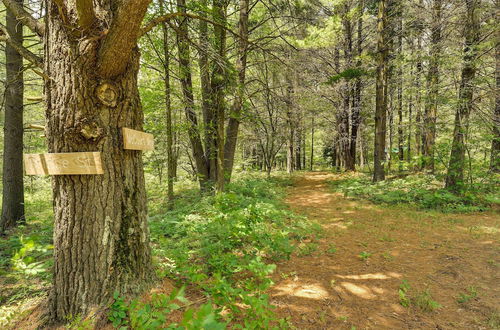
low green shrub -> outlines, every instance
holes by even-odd
[[[443,188],[441,182],[436,180],[433,175],[410,175],[403,178],[389,179],[373,184],[368,176],[358,176],[329,182],[330,186],[336,191],[340,191],[346,196],[367,199],[375,203],[392,205],[403,204],[411,204],[421,209],[428,210],[437,210],[445,212],[476,212],[489,210],[493,204],[498,204],[500,201],[496,193],[498,187],[497,183],[493,182],[471,185],[459,194],[455,194]]]
[[[283,327],[286,322],[275,317],[266,291],[273,283],[270,277],[275,268],[273,262],[289,258],[295,248],[295,240],[311,239],[318,235],[320,230],[319,226],[310,224],[303,218],[291,213],[281,200],[284,195],[283,187],[291,183],[288,177],[268,180],[257,178],[243,178],[227,186],[226,192],[213,196],[195,197],[187,193],[177,199],[174,211],[159,214],[151,218],[151,234],[159,275],[175,280],[180,286],[185,285],[196,287],[205,293],[216,307],[216,313],[225,310],[224,323],[231,323],[232,328],[242,328],[246,329]]]

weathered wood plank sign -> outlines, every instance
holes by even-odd
[[[130,150],[154,150],[154,138],[152,134],[146,133],[139,131],[123,127],[122,130],[124,148]]]
[[[25,171],[27,175],[78,175],[103,174],[103,171],[100,152],[75,152],[73,153],[57,153],[35,154],[25,154],[24,157]]]

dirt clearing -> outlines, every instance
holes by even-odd
[[[320,238],[311,242],[303,242],[300,248],[288,261],[280,263],[274,276],[275,284],[271,291],[271,299],[280,317],[287,317],[297,329],[494,329],[500,327],[500,216],[495,213],[463,214],[450,214],[418,211],[411,208],[378,206],[365,201],[347,199],[341,194],[330,191],[326,182],[341,176],[327,173],[308,173],[298,179],[289,192],[287,202],[293,210],[321,224],[324,230]]]

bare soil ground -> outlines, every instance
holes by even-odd
[[[461,214],[447,214],[436,212],[422,212],[409,207],[396,207],[376,206],[369,202],[344,198],[342,194],[331,192],[325,182],[336,179],[337,175],[326,173],[308,173],[298,179],[289,192],[287,202],[293,210],[321,224],[324,230],[322,236],[315,242],[306,243],[300,255],[293,255],[289,261],[279,263],[274,277],[275,285],[270,292],[272,301],[280,317],[287,317],[297,329],[493,329],[500,327],[500,217],[497,213]],[[424,311],[421,307],[430,299],[416,299],[427,290],[441,307],[432,311]],[[411,301],[409,308],[401,305],[398,291],[404,279],[411,287],[407,294]],[[471,296],[466,302],[461,303],[456,300],[462,292]],[[467,289],[471,287],[478,293],[475,297]],[[366,261],[359,256],[365,251]]]

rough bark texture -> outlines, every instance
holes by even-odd
[[[137,85],[137,75],[139,67],[139,54],[136,48],[115,59],[126,62],[123,71],[116,75],[110,80],[97,75],[96,66],[99,56],[99,41],[94,38],[75,38],[63,23],[55,2],[49,2],[45,46],[46,63],[45,70],[50,79],[46,83],[46,132],[49,152],[101,151],[104,175],[70,175],[53,177],[54,205],[54,267],[53,286],[50,298],[52,316],[54,320],[64,321],[68,315],[84,314],[95,306],[108,304],[114,291],[125,294],[141,292],[152,280],[152,268],[146,212],[147,205],[141,152],[123,149],[121,133],[121,127],[142,130],[143,117]],[[107,2],[103,8],[116,8],[117,3]],[[142,21],[142,16],[134,18]],[[124,36],[132,36],[132,31]]]
[[[23,77],[23,58],[8,42],[5,47],[6,75],[4,132],[3,157],[3,180],[2,203],[2,214],[0,220],[0,233],[2,233],[7,229],[11,228],[24,221],[24,196],[23,173],[23,92],[24,88]],[[17,43],[22,44],[23,38],[23,26],[17,22],[15,13],[7,9],[6,20],[6,28],[10,38],[14,39]],[[22,6],[22,0],[18,1]]]
[[[374,159],[374,170],[373,181],[375,182],[385,180],[385,172],[384,168],[385,154],[386,127],[387,113],[387,59],[388,55],[386,35],[387,21],[387,0],[379,0],[377,34],[377,44],[378,56],[377,67],[376,90],[375,128]]]
[[[458,99],[458,105],[456,111],[452,147],[446,180],[446,188],[455,191],[459,191],[464,184],[464,174],[466,146],[466,140],[469,122],[469,118],[473,105],[474,79],[476,72],[477,47],[480,40],[478,10],[480,0],[466,0],[467,12],[466,24],[464,29],[465,43],[463,54],[463,64]]]

